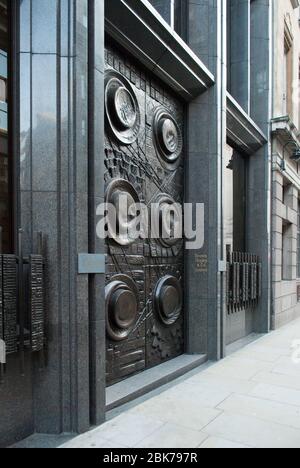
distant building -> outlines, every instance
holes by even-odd
[[[300,175],[299,171],[300,153],[300,88],[299,83],[300,52],[299,1],[279,0],[274,11],[273,36],[273,94],[271,127],[272,135],[272,264],[273,268],[272,285],[272,324],[276,328],[300,316],[300,188]]]

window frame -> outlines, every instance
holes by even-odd
[[[16,43],[16,39],[13,34],[16,15],[16,0],[7,0],[7,41],[8,45],[7,50],[7,76],[5,78],[7,86],[6,94],[7,114],[7,129],[2,131],[7,133],[7,158],[8,164],[7,168],[8,172],[8,209],[7,213],[9,218],[7,227],[9,240],[6,249],[2,248],[2,244],[0,248],[4,253],[14,253],[16,244],[16,235],[15,231],[16,221],[16,190],[17,184],[16,173],[16,151],[17,145],[16,134],[16,122],[14,109],[16,108],[15,77],[14,67],[16,67],[17,62]]]

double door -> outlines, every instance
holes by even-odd
[[[107,384],[112,384],[178,356],[184,352],[183,241],[175,233],[180,222],[180,207],[183,202],[183,178],[184,174],[183,137],[184,109],[182,103],[135,63],[112,46],[106,48],[105,97],[105,174],[106,202],[115,208],[115,224],[108,222],[106,290]],[[142,206],[139,227],[133,218],[131,207]],[[162,234],[165,223],[171,228],[169,237]],[[140,229],[141,237],[131,234],[134,226]],[[120,200],[127,202],[124,208]]]

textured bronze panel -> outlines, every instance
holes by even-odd
[[[176,321],[170,325],[163,321],[155,305],[155,292],[158,284],[165,275],[177,278],[182,284],[182,264],[159,261],[155,260],[154,264],[147,267],[147,316],[147,332],[146,341],[147,367],[152,367],[172,358],[178,356],[183,353],[184,348],[183,310]]]
[[[155,80],[113,46],[108,45],[106,51],[106,101],[105,178],[106,189],[111,200],[112,188],[121,181],[126,181],[130,197],[143,203],[150,209],[152,203],[169,204],[171,200],[181,203],[183,199],[183,122],[184,110],[183,105]],[[180,291],[183,287],[183,243],[174,239],[167,241],[161,239],[125,241],[121,243],[116,236],[114,240],[107,240],[107,269],[106,282],[108,291],[115,287],[119,290],[113,299],[109,295],[110,307],[109,317],[116,324],[120,324],[120,320],[114,316],[114,306],[119,315],[118,307],[122,300],[126,306],[122,318],[133,319],[134,302],[132,294],[122,289],[121,285],[113,285],[115,275],[127,275],[135,284],[138,290],[138,312],[134,321],[130,319],[130,326],[119,341],[114,338],[112,333],[107,332],[107,381],[109,385],[133,374],[177,356],[183,352],[184,334],[184,311],[176,307],[176,301],[180,303]],[[167,288],[161,292],[161,315],[158,311],[154,293],[159,283],[165,277],[175,277],[177,299],[173,303],[170,298],[172,292]],[[162,320],[164,313],[172,315],[172,307],[174,311],[173,319]]]
[[[138,312],[134,323],[126,333],[125,339],[119,341],[114,339],[109,332],[107,335],[107,382],[111,384],[124,378],[145,368],[145,276],[144,257],[141,255],[128,255],[119,248],[111,249],[108,245],[107,286],[110,286],[121,273],[129,277],[136,286],[138,297]],[[134,246],[130,249],[134,251]]]
[[[12,255],[3,255],[2,259],[3,265],[3,304],[4,326],[4,340],[6,344],[6,350],[7,354],[11,354],[17,352],[18,348],[17,339],[17,266],[16,257]]]
[[[31,255],[29,264],[30,266],[29,273],[30,295],[30,308],[31,348],[34,353],[42,350],[44,346],[45,317],[44,302],[44,293],[43,286],[44,280],[43,257],[39,255]]]

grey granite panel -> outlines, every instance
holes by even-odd
[[[58,0],[32,0],[32,53],[53,54],[57,54],[57,26],[58,4]]]
[[[150,0],[150,2],[162,17],[169,25],[171,24],[172,8],[172,0]]]
[[[230,16],[230,32],[231,42],[226,46],[230,47],[230,55],[231,63],[227,65],[230,69],[230,91],[232,95],[246,112],[249,113],[250,95],[249,97],[250,85],[250,58],[249,54],[250,26],[250,0],[231,0],[229,12]]]
[[[219,325],[221,318],[219,307],[221,302],[220,293],[220,277],[217,266],[221,248],[220,236],[221,228],[219,215],[220,185],[220,173],[222,149],[224,142],[220,138],[226,116],[225,111],[225,102],[220,106],[220,91],[225,82],[216,72],[223,69],[218,66],[222,64],[222,52],[217,41],[217,27],[221,18],[221,2],[195,1],[190,0],[189,8],[188,41],[196,55],[215,73],[216,86],[198,98],[189,106],[188,117],[188,131],[187,135],[189,151],[186,168],[186,202],[205,203],[205,243],[202,249],[186,252],[186,306],[188,315],[187,322],[187,352],[192,353],[208,353],[211,358],[215,359],[220,357],[220,343],[221,339]]]
[[[107,410],[109,411],[121,405],[123,405],[150,392],[163,385],[167,384],[202,365],[206,362],[206,356],[197,354],[193,356],[185,355],[181,356],[154,368],[145,371],[141,374],[134,376],[107,389]]]
[[[69,36],[70,28],[70,0],[60,0],[60,32],[59,30],[60,36],[60,48],[59,52],[60,56],[68,56],[70,52]]]
[[[69,112],[70,92],[70,61],[65,57],[60,59],[60,104],[59,115],[60,123],[59,154],[59,166],[58,181],[60,185],[60,191],[63,192],[68,193],[69,189],[69,181],[70,171],[72,163],[71,156],[72,145],[70,131],[70,126],[72,122],[72,116]]]
[[[71,381],[70,370],[70,363],[71,359],[70,350],[70,324],[72,312],[70,305],[70,254],[69,237],[71,230],[69,221],[70,211],[70,194],[63,191],[60,195],[59,229],[58,236],[59,270],[58,298],[59,302],[59,317],[61,333],[61,354],[63,357],[61,363],[61,390],[62,428],[63,432],[70,432],[72,429],[72,416],[70,396]]]
[[[46,269],[46,298],[47,324],[46,328],[47,332],[47,366],[44,372],[41,373],[38,367],[35,370],[34,393],[35,423],[37,432],[46,433],[60,433],[62,430],[60,408],[58,404],[61,400],[61,384],[60,380],[61,364],[60,320],[59,309],[59,278],[58,274],[59,270],[58,255],[57,247],[58,237],[57,214],[58,216],[58,199],[56,193],[34,192],[32,208],[33,212],[33,231],[42,231],[46,237],[46,244],[45,255],[47,260]]]
[[[20,194],[20,224],[23,230],[23,250],[26,255],[32,253],[33,245],[33,237],[32,214],[32,195],[31,191],[21,191]]]
[[[213,32],[210,31],[209,10],[208,2],[195,2],[191,0],[189,2],[189,45],[193,51],[198,55],[207,67],[209,63],[208,56],[209,58],[209,45],[208,40],[209,34]]]
[[[32,370],[30,357],[28,355],[25,360],[25,377],[20,376],[20,363],[17,356],[13,356],[8,358],[7,369],[4,382],[0,386],[0,412],[1,416],[0,425],[0,447],[4,448],[28,436],[34,431],[32,399],[32,387],[31,374]]]
[[[19,114],[20,136],[20,190],[31,190],[32,186],[32,179],[31,168],[32,164],[31,157],[31,56],[26,53],[21,53],[19,57],[20,75],[21,73],[22,79],[20,86],[20,105]]]
[[[94,192],[93,196],[100,198],[104,197],[104,158],[103,145],[104,123],[104,113],[102,108],[102,104],[104,101],[104,78],[103,74],[96,70],[94,72],[94,80],[95,87],[93,115],[94,115],[94,159],[93,176]]]
[[[104,10],[104,4],[105,4],[104,0],[95,0],[94,13],[95,24],[94,29],[94,45],[95,43],[94,54],[95,68],[102,73],[104,72],[104,15],[105,17]]]
[[[19,25],[20,30],[19,35],[20,33],[20,44],[19,46],[20,52],[31,52],[31,0],[23,0],[20,3],[19,15],[20,19],[20,27]]]
[[[271,256],[270,243],[271,222],[269,214],[271,210],[270,203],[271,166],[269,156],[269,147],[267,145],[250,158],[249,173],[250,180],[249,195],[249,205],[251,209],[248,220],[249,242],[249,249],[259,254],[263,265],[262,276],[262,296],[255,318],[255,331],[259,333],[269,332],[270,323],[270,260]],[[270,36],[270,0],[259,0],[251,3],[251,116],[260,127],[265,134],[269,135],[270,107],[271,91],[270,76]],[[253,184],[257,177],[257,184],[255,188]]]
[[[74,161],[76,170],[76,173],[73,190],[87,195],[88,189],[88,111],[87,107],[88,97],[88,90],[87,86],[88,82],[87,71],[87,62],[77,57],[74,64],[75,81],[74,82],[74,90],[76,101],[76,118],[74,121],[75,155],[76,160]]]
[[[32,60],[32,163],[33,191],[54,191],[57,187],[57,61],[56,56],[44,55],[33,55]]]

